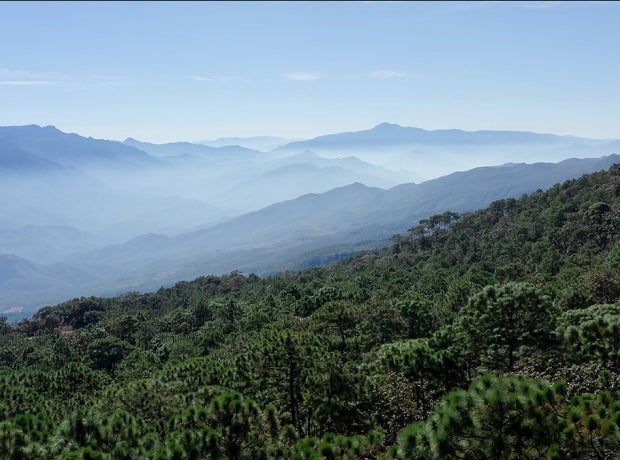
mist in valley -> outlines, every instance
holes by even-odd
[[[351,244],[360,250],[380,246],[395,232],[405,232],[413,219],[444,210],[442,203],[459,203],[463,210],[486,204],[485,198],[459,202],[455,197],[464,195],[456,185],[447,185],[439,196],[431,184],[438,178],[477,167],[520,163],[555,162],[568,158],[596,157],[618,152],[618,141],[606,141],[527,133],[503,132],[427,131],[384,123],[366,131],[334,134],[277,146],[278,138],[262,137],[242,145],[209,145],[185,142],[153,144],[130,138],[123,142],[87,138],[37,126],[0,128],[0,176],[0,224],[0,307],[7,311],[17,306],[29,309],[79,295],[115,294],[138,289],[149,289],[202,274],[220,274],[234,269],[254,270],[262,275],[303,264],[302,260],[314,260],[313,252],[330,246],[337,253],[349,253],[338,247]],[[521,189],[508,189],[499,183],[488,197],[499,197],[503,193],[520,193],[539,186],[525,180]],[[261,143],[277,147],[263,151],[247,148]],[[401,184],[421,185],[410,191]]]

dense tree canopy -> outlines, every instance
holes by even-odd
[[[205,276],[151,293],[129,293],[113,298],[81,298],[42,308],[32,318],[12,326],[0,320],[0,457],[10,459],[82,459],[441,458],[615,458],[620,449],[620,166],[515,199],[498,200],[483,210],[460,215],[447,211],[412,224],[408,234],[394,236],[391,248],[363,253],[327,266],[263,277],[235,272],[222,276]]]

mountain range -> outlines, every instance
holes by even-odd
[[[157,160],[141,150],[113,141],[85,138],[76,134],[70,134],[64,133],[52,126],[41,127],[36,125],[0,127],[0,170],[10,170],[12,162],[6,160],[22,158],[24,162],[18,165],[24,171],[28,165],[41,169],[45,166],[51,169],[57,169],[62,168],[71,169],[100,166],[116,169],[133,169],[157,164]]]
[[[204,140],[197,143],[213,147],[232,146],[236,145],[256,150],[265,151],[269,151],[279,147],[303,139],[293,139],[271,136],[256,136],[252,137],[224,137],[213,140]]]
[[[385,123],[366,131],[328,135],[305,141],[295,141],[266,152],[232,144],[215,146],[187,143],[152,144],[130,138],[122,142],[93,139],[64,133],[51,126],[0,127],[0,312],[13,317],[30,314],[34,308],[74,296],[107,294],[152,289],[208,273],[218,274],[238,270],[261,275],[325,263],[362,251],[384,246],[393,234],[405,232],[422,218],[449,210],[460,212],[478,209],[497,199],[520,196],[584,174],[604,169],[619,161],[620,142],[521,132],[443,130],[428,131]],[[557,162],[527,161],[540,151],[552,157],[573,153]],[[449,169],[451,173],[415,183],[414,178],[428,175],[433,168]],[[466,168],[481,161],[489,161],[485,166]],[[507,155],[512,162],[496,163]],[[594,158],[582,158],[591,151]]]
[[[518,131],[467,131],[452,129],[431,131],[413,127],[405,127],[390,123],[382,123],[369,130],[331,134],[287,144],[275,149],[274,153],[287,154],[309,150],[326,157],[340,156],[353,152],[360,159],[392,169],[408,170],[420,180],[428,180],[460,170],[468,170],[479,166],[498,165],[510,162],[534,162],[539,161],[556,162],[570,157],[585,158],[611,154],[620,151],[620,141],[616,139],[593,139]]]
[[[114,267],[131,266],[131,273],[146,273],[147,277],[171,283],[175,275],[167,279],[165,273],[172,271],[192,278],[217,265],[219,274],[237,269],[245,272],[256,272],[262,275],[279,270],[281,266],[294,264],[295,260],[309,251],[326,247],[372,241],[378,246],[395,233],[404,233],[421,219],[448,210],[459,212],[471,211],[485,206],[494,200],[520,196],[584,174],[605,169],[620,161],[620,156],[613,155],[598,159],[572,159],[556,163],[519,164],[479,168],[416,184],[404,184],[385,190],[356,183],[319,194],[308,194],[292,200],[274,204],[258,211],[246,214],[209,228],[168,238],[161,235],[149,235],[118,245],[101,249],[73,260]],[[229,254],[254,253],[281,254],[282,260],[257,258],[250,256],[244,261],[236,259],[231,263]]]

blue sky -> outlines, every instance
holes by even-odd
[[[385,121],[428,129],[460,128],[466,130],[489,129],[524,130],[600,138],[620,138],[620,2],[186,2],[0,2],[0,125],[51,124],[64,131],[100,138],[123,140],[129,136],[152,142],[213,139],[224,136],[274,135],[295,138],[307,138],[330,133],[366,129]]]

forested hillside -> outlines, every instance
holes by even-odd
[[[620,441],[620,165],[591,174],[518,199],[498,200],[484,210],[460,215],[449,210],[412,224],[408,234],[393,236],[393,245],[386,251],[361,254],[333,265],[263,278],[237,272],[221,277],[205,276],[148,294],[130,293],[114,298],[81,298],[43,309],[14,327],[0,322],[0,459],[199,459],[474,458],[513,458],[596,459],[619,458]]]

